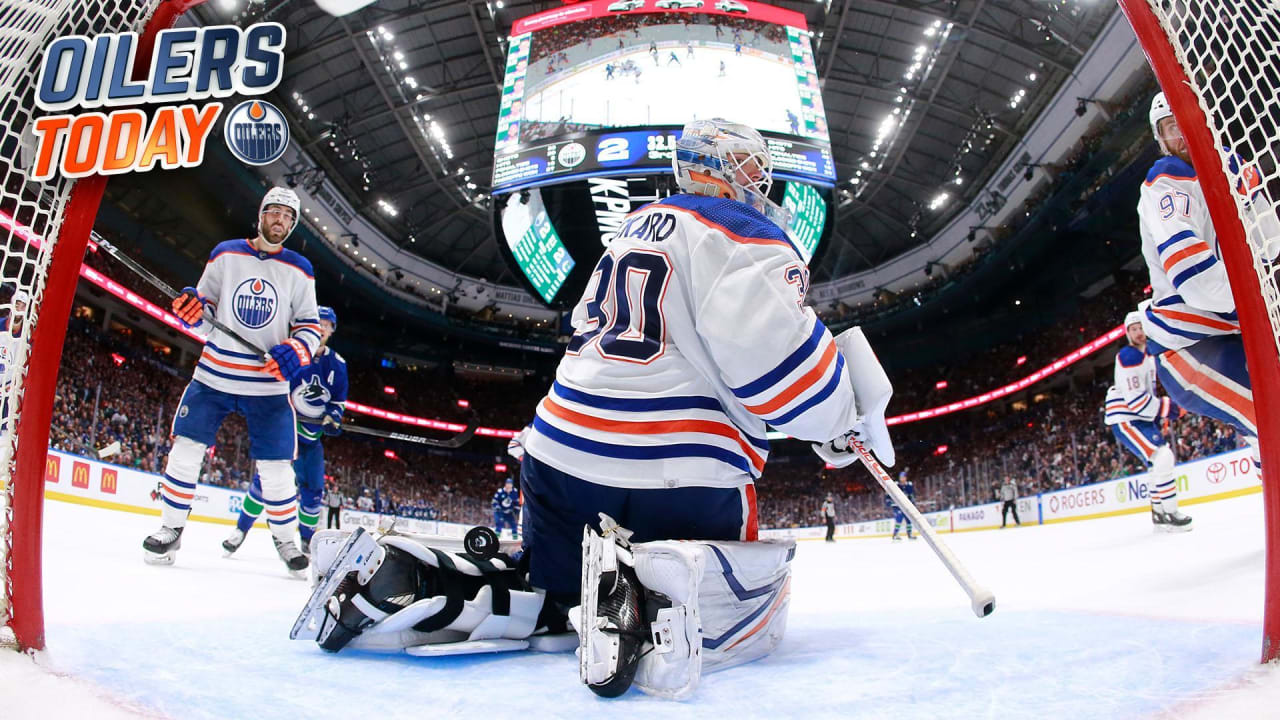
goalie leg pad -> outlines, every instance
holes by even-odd
[[[794,553],[794,542],[658,541],[630,545],[608,535],[601,537],[588,528],[584,532],[582,606],[571,613],[580,639],[580,677],[595,693],[611,697],[622,693],[633,683],[647,693],[674,699],[687,698],[696,688],[702,673],[728,668],[763,657],[779,645],[785,629],[790,587],[790,560]]]
[[[324,649],[335,652],[347,646],[366,649],[389,650],[409,649],[415,655],[455,654],[524,649],[536,628],[545,596],[529,587],[506,555],[483,559],[433,548],[406,537],[389,536],[378,539],[375,550],[363,549],[368,559],[353,564],[345,547],[334,554],[333,533],[318,533],[313,546],[317,566],[327,568],[315,592],[329,592],[323,603],[324,617],[317,640]]]
[[[794,553],[794,541],[775,542],[769,541],[747,542],[709,541],[703,542],[661,541],[634,545],[638,577],[648,590],[659,592],[671,599],[671,608],[654,612],[654,650],[641,661],[635,683],[648,693],[679,699],[688,696],[696,687],[701,674],[737,666],[767,655],[781,642],[785,629],[790,592],[790,560]]]

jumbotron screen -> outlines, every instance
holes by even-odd
[[[493,187],[496,192],[559,181],[567,176],[596,176],[668,168],[679,130],[690,120],[721,117],[758,128],[767,140],[777,176],[831,185],[836,174],[807,23],[800,13],[758,3],[732,0],[682,0],[591,0],[522,18],[513,26],[496,135]]]

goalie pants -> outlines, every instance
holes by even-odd
[[[633,531],[632,543],[671,539],[753,541],[758,539],[754,484],[749,483],[737,488],[687,487],[652,489],[629,489],[596,484],[560,471],[527,453],[521,465],[521,489],[525,497],[522,523],[523,547],[528,555],[531,585],[553,594],[558,601],[576,604],[580,589],[583,527],[589,525],[599,532],[599,513],[604,512],[617,521],[619,525]]]

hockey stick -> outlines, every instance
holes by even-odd
[[[92,240],[112,257],[123,264],[144,280],[158,289],[171,299],[176,298],[180,293],[167,283],[139,263],[123,253],[111,243],[94,231],[91,231]],[[234,339],[263,358],[269,359],[268,353],[257,345],[248,341],[235,331],[227,327],[215,319],[212,314],[206,313],[204,320],[209,322],[215,328]]]
[[[368,428],[348,423],[342,425],[342,430],[383,438],[403,441],[450,449],[461,447],[474,436],[477,427],[474,421],[461,432],[448,440],[440,440],[414,435]]]
[[[991,591],[977,583],[947,545],[938,538],[933,527],[871,454],[860,442],[850,439],[849,446],[896,504],[908,517],[938,557],[971,599],[971,608],[978,618],[989,616],[995,609],[995,596]]]

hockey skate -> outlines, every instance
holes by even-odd
[[[236,552],[243,542],[247,534],[237,527],[232,532],[221,544],[225,552],[224,557],[229,557]]]
[[[603,535],[597,535],[590,527],[584,528],[582,605],[575,609],[574,623],[581,638],[579,654],[581,680],[595,693],[603,697],[617,697],[629,689],[635,677],[642,653],[642,647],[648,638],[649,624],[645,619],[644,589],[636,576],[627,538],[630,532],[618,527],[612,520],[602,516]]]
[[[181,546],[180,539],[184,528],[173,528],[163,525],[159,530],[144,539],[144,560],[147,564],[158,565],[173,565],[177,549]]]
[[[273,539],[277,552],[291,573],[296,577],[305,578],[304,572],[309,565],[309,561],[299,550],[296,544],[291,540],[282,539],[273,535]]]
[[[1156,532],[1172,533],[1175,532],[1186,532],[1191,530],[1192,518],[1176,510],[1172,513],[1167,513],[1153,510],[1153,524]]]

